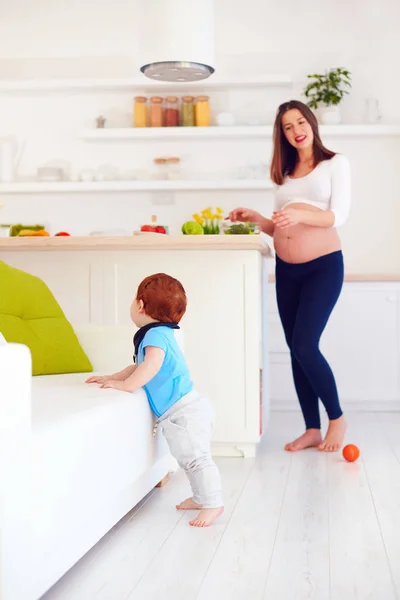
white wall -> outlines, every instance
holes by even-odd
[[[290,72],[296,80],[296,92],[301,90],[305,74],[331,66],[344,65],[354,72],[354,88],[351,100],[345,104],[345,117],[354,122],[362,120],[363,103],[364,97],[371,94],[380,98],[385,116],[391,121],[400,119],[397,103],[399,83],[394,74],[400,50],[400,42],[397,29],[400,18],[400,4],[394,0],[354,0],[350,3],[345,0],[320,0],[317,5],[313,0],[305,0],[300,4],[294,0],[246,0],[215,0],[216,14],[216,66],[219,71],[244,69],[254,72]],[[1,6],[0,34],[0,76],[31,75],[48,67],[55,76],[73,64],[73,75],[93,72],[128,76],[139,67],[137,54],[140,31],[140,0],[42,0],[39,4],[25,0],[14,0]],[[187,0],[192,2],[195,9],[200,10],[201,2]],[[61,62],[53,63],[55,57]]]
[[[353,93],[343,104],[343,120],[350,123],[363,122],[365,99],[371,95],[379,99],[385,122],[400,123],[398,104],[400,85],[397,73],[400,41],[395,25],[400,21],[400,4],[394,0],[352,0],[351,9],[345,0],[300,3],[257,0],[216,0],[216,67],[221,74],[288,73],[295,79],[294,89],[285,88],[212,95],[214,111],[226,106],[235,113],[240,123],[255,116],[264,122],[271,122],[278,103],[291,97],[300,97],[306,74],[334,66],[347,66],[353,73]],[[94,145],[79,141],[77,137],[81,129],[91,125],[98,114],[105,113],[110,123],[121,124],[130,121],[132,98],[130,93],[75,94],[0,96],[0,132],[18,135],[27,142],[20,168],[20,175],[33,175],[37,167],[55,159],[69,165],[73,177],[82,168],[113,164],[123,170],[146,170],[154,157],[166,154],[182,156],[187,172],[202,172],[224,176],[244,165],[269,161],[270,145],[260,142],[166,142]],[[43,1],[39,4],[24,0],[15,0],[1,9],[0,30],[0,77],[55,76],[133,76],[139,67],[137,54],[140,31],[140,1],[129,0]],[[397,197],[397,166],[400,150],[400,138],[337,138],[325,141],[332,149],[348,154],[353,167],[354,201],[351,219],[342,232],[349,271],[391,272],[400,269],[400,248],[397,229],[400,213]],[[238,204],[247,204],[269,213],[272,206],[271,193],[184,193],[175,195],[175,205],[153,206],[149,194],[121,194],[7,197],[0,215],[1,222],[31,221],[48,223],[52,232],[65,229],[77,234],[105,227],[135,229],[154,213],[174,231],[195,211],[211,204],[221,205],[228,210]],[[193,2],[195,9],[201,11],[201,3]]]

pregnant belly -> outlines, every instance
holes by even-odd
[[[341,245],[339,237],[335,228],[325,228],[299,224],[282,230],[276,227],[274,233],[274,245],[276,253],[282,260],[292,263],[301,263],[310,261],[341,249]],[[290,208],[304,209],[310,211],[320,211],[319,208],[306,204],[300,203],[290,204]]]

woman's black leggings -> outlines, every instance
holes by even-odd
[[[276,288],[278,308],[285,335],[291,354],[292,367],[295,386],[307,428],[320,429],[319,399],[321,399],[330,420],[338,419],[342,414],[334,376],[328,363],[319,349],[319,341],[342,289],[344,272],[342,251],[338,251],[305,263],[295,264],[285,262],[278,257],[276,259]]]

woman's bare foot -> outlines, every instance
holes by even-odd
[[[182,502],[178,505],[176,505],[176,509],[179,510],[201,510],[202,506],[196,503],[193,499],[194,498],[188,498]]]
[[[334,452],[339,451],[342,446],[347,426],[346,421],[342,415],[340,418],[330,421],[326,435],[324,441],[318,445],[319,450],[327,452]]]
[[[192,520],[189,524],[194,527],[207,527],[211,525],[215,520],[221,516],[224,511],[224,507],[220,507],[218,508],[206,508],[202,509],[196,519]]]
[[[285,451],[294,452],[313,447],[319,447],[322,441],[322,437],[319,429],[307,429],[305,433],[294,441],[285,445]]]

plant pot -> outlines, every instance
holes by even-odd
[[[327,106],[321,107],[318,111],[318,118],[319,122],[323,125],[336,125],[340,124],[341,120],[341,114],[340,109],[338,105],[333,105],[331,106]]]

